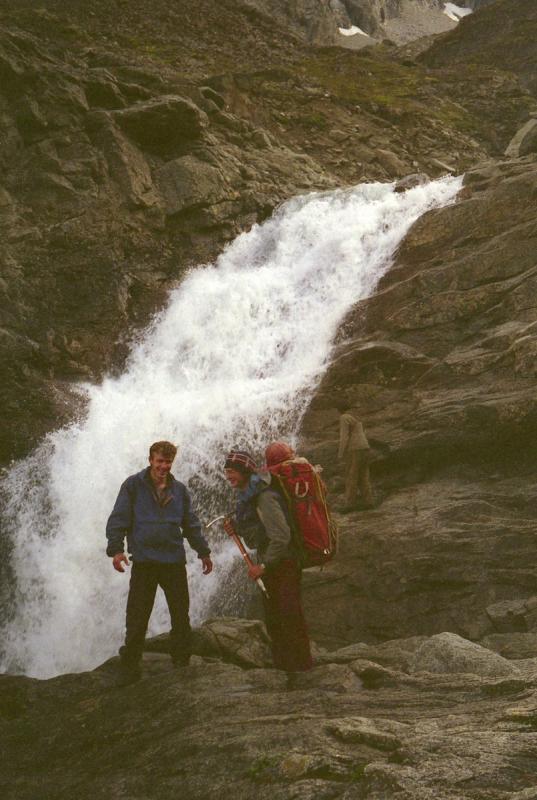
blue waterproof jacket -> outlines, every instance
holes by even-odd
[[[170,474],[163,500],[159,501],[150,474],[150,467],[127,478],[121,487],[115,504],[106,526],[106,535],[108,540],[107,555],[112,557],[118,553],[124,552],[124,538],[127,537],[128,549],[135,562],[186,563],[186,557],[183,540],[185,536],[190,545],[198,554],[200,558],[210,555],[210,549],[201,531],[201,523],[192,508],[189,494],[185,486]]]

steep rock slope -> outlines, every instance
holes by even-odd
[[[495,0],[474,14],[467,16],[457,28],[439,39],[432,46],[423,56],[423,60],[428,64],[436,67],[459,64],[485,64],[513,72],[521,77],[525,85],[533,92],[537,93],[537,49],[534,44],[537,39],[537,6],[533,0]],[[511,43],[506,47],[506,41]]]
[[[336,495],[341,486],[335,459],[338,416],[332,400],[343,397],[358,404],[378,454],[373,473],[381,505],[374,511],[341,516],[342,541],[339,558],[322,572],[309,576],[311,604],[323,608],[323,615],[311,615],[318,640],[334,645],[361,637],[370,640],[450,629],[475,640],[494,633],[535,631],[533,608],[537,601],[535,565],[535,452],[531,444],[536,434],[535,362],[537,350],[536,217],[537,158],[485,164],[469,172],[458,203],[427,214],[415,224],[400,249],[393,266],[373,296],[358,304],[345,322],[335,356],[303,423],[304,446],[309,455],[326,466]]]
[[[52,428],[62,417],[63,381],[97,377],[110,366],[116,340],[129,324],[142,320],[163,300],[164,292],[188,265],[214,257],[224,243],[291,194],[336,183],[306,156],[273,144],[254,124],[225,114],[223,98],[208,88],[206,92],[168,82],[157,73],[114,61],[112,70],[98,59],[52,53],[33,36],[22,32],[3,31],[1,64],[3,75],[1,127],[3,131],[1,213],[4,246],[2,250],[2,344],[6,367],[2,407],[7,420],[2,458],[24,447],[34,430]]]
[[[4,146],[1,153],[0,220],[3,235],[1,351],[5,378],[0,389],[2,428],[0,462],[25,453],[47,431],[72,418],[79,400],[71,393],[73,381],[97,380],[112,368],[120,368],[133,330],[144,325],[186,267],[212,259],[230,238],[271,212],[275,205],[292,194],[364,180],[396,178],[418,169],[437,176],[449,169],[461,171],[489,153],[501,152],[535,103],[511,75],[488,69],[454,102],[452,81],[437,69],[433,73],[385,48],[364,55],[335,48],[309,49],[298,29],[244,3],[240,5],[203,0],[195,12],[185,1],[153,3],[150,25],[143,0],[124,2],[63,3],[45,0],[37,10],[32,2],[0,3],[1,40],[0,45],[0,124]]]
[[[344,11],[350,22],[377,40],[388,39],[399,44],[451,30],[459,23],[444,13],[444,0],[337,0],[337,6]]]

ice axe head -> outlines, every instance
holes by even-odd
[[[214,519],[209,523],[206,526],[207,529],[216,523],[221,521],[224,522],[224,530],[229,536],[236,537],[237,535],[233,518],[231,514],[221,515]]]
[[[206,529],[208,529],[218,522],[225,520],[227,515],[221,515],[215,518],[207,524],[205,525]]]

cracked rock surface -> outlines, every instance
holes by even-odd
[[[31,800],[37,797],[72,798],[167,798],[177,793],[190,800],[231,792],[235,798],[382,800],[395,797],[405,800],[520,800],[532,797],[537,761],[537,659],[508,661],[487,650],[450,634],[391,642],[368,649],[369,662],[356,655],[367,647],[359,644],[332,653],[317,651],[317,667],[299,677],[293,690],[286,689],[286,674],[266,666],[240,667],[249,646],[254,662],[266,645],[266,634],[258,623],[245,633],[244,620],[212,620],[197,633],[197,652],[188,668],[173,669],[166,649],[165,636],[148,643],[141,682],[120,690],[112,686],[116,658],[94,671],[42,681],[10,676],[0,677],[0,728],[4,764],[0,784],[5,800]],[[443,653],[472,652],[475,660],[431,672],[430,650],[437,651],[440,639]],[[215,632],[226,633],[225,661],[214,637]],[[498,674],[498,661],[505,662],[509,674]]]

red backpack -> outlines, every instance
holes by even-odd
[[[331,517],[326,500],[326,490],[317,470],[306,459],[296,458],[270,466],[269,470],[273,477],[275,486],[280,490],[288,505],[294,529],[295,538],[301,552],[301,559],[303,567],[322,566],[333,558],[337,549],[337,528]]]

